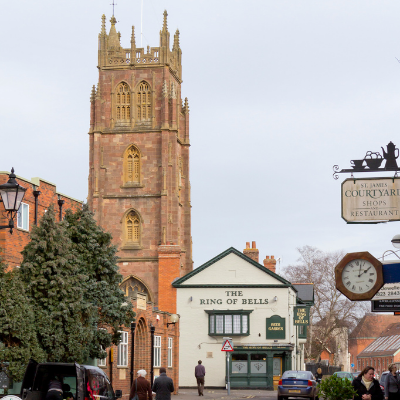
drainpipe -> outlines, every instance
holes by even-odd
[[[130,373],[131,377],[130,383],[130,387],[132,387],[133,383],[133,379],[134,373],[133,368],[134,370],[134,340],[136,324],[135,322],[131,322],[131,363],[130,369],[131,369]]]
[[[150,327],[151,333],[151,386],[153,386],[154,376],[154,339],[155,327],[153,326]]]
[[[59,220],[62,221],[62,207],[65,201],[63,200],[61,200],[61,196],[59,195],[58,196],[59,213]]]
[[[41,192],[37,190],[37,186],[35,184],[33,187],[33,194],[35,199],[35,203],[34,220],[34,224],[37,225],[38,215],[38,197],[41,193]]]

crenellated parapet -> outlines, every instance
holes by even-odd
[[[155,47],[147,46],[147,48],[142,48],[136,47],[135,32],[135,27],[132,25],[131,44],[130,48],[123,48],[120,43],[120,33],[116,31],[115,26],[117,22],[114,16],[110,19],[111,26],[108,35],[106,32],[106,18],[104,14],[102,17],[102,24],[101,31],[99,35],[98,66],[99,69],[132,69],[138,67],[142,68],[158,66],[163,67],[167,66],[176,78],[182,81],[182,68],[181,64],[182,52],[179,43],[179,30],[177,30],[174,36],[174,40],[172,50],[170,48],[170,35],[167,24],[167,12],[164,10],[163,21],[163,25],[160,31],[160,43],[159,47]]]

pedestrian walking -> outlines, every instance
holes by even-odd
[[[205,374],[205,368],[202,364],[202,360],[200,360],[199,359],[198,364],[195,368],[195,375],[197,382],[198,392],[199,396],[204,396],[203,392],[204,388]]]
[[[156,393],[156,400],[171,400],[171,393],[174,392],[174,388],[173,381],[171,378],[166,375],[166,370],[163,366],[160,369],[160,376],[154,380],[152,391]]]
[[[374,368],[370,366],[366,366],[361,372],[358,377],[353,380],[352,384],[357,393],[354,397],[354,400],[383,400],[384,396],[382,390],[378,381],[374,377]]]
[[[384,393],[385,397],[386,400],[400,400],[400,393],[399,388],[400,384],[399,380],[399,376],[397,373],[397,368],[396,364],[390,364],[388,368],[389,369],[389,373],[386,380],[385,385]]]
[[[145,379],[145,377],[147,373],[145,370],[140,370],[138,371],[137,372],[137,377],[134,381],[131,388],[129,399],[130,400],[134,399],[135,395],[137,394],[139,400],[152,400],[152,393],[151,386],[150,382]]]

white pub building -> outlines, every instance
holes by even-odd
[[[277,384],[283,372],[292,369],[304,369],[304,348],[308,320],[309,308],[313,303],[313,284],[292,284],[274,272],[276,263],[275,259],[267,257],[263,265],[258,263],[258,252],[253,241],[253,249],[248,242],[244,254],[235,249],[231,248],[184,276],[174,281],[173,285],[177,290],[177,311],[180,316],[179,379],[180,388],[197,386],[193,371],[199,359],[206,368],[205,387],[225,387],[227,379],[226,353],[221,350],[225,337],[232,338],[234,351],[230,353],[229,371],[232,388],[266,388],[273,389]]]

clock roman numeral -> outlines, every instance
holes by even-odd
[[[346,281],[346,286],[348,286],[348,288],[351,284],[351,283],[349,280],[347,283]]]
[[[354,284],[352,287],[352,290],[356,290],[356,286]]]
[[[372,272],[368,275],[372,276],[375,275],[375,274],[376,273]]]
[[[369,279],[369,282],[373,283],[373,279]]]

